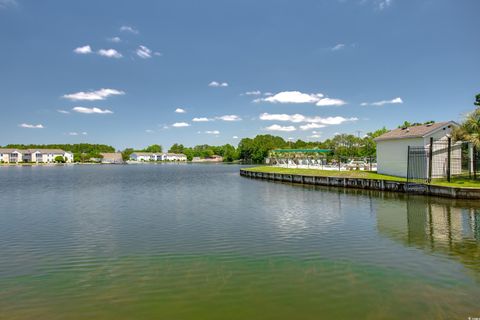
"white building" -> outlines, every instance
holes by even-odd
[[[134,161],[142,162],[149,161],[187,161],[187,159],[186,155],[182,154],[168,153],[161,153],[141,152],[135,152],[130,155],[130,159]]]
[[[12,149],[0,148],[0,161],[6,163],[19,163],[23,162],[36,163],[54,163],[56,157],[60,156],[64,158],[65,162],[72,163],[74,159],[73,153],[69,152],[59,149]]]
[[[162,155],[162,160],[165,161],[187,161],[187,156],[183,154],[167,153],[166,153]]]
[[[434,142],[442,141],[446,143],[448,137],[451,133],[454,126],[458,126],[455,122],[451,121],[402,128],[398,128],[388,132],[375,139],[377,147],[377,173],[382,174],[403,177],[407,177],[408,155],[408,147],[421,147],[428,148],[430,144],[430,138],[433,138]],[[445,152],[439,155],[434,155],[436,164],[445,162],[445,168],[447,155]],[[444,172],[443,167],[437,167],[432,174],[433,177],[442,177]],[[462,168],[452,168],[452,175]],[[455,148],[453,152],[461,153],[460,148]],[[435,142],[433,147],[437,148]],[[459,153],[458,157],[462,157]],[[442,157],[446,159],[437,158]]]
[[[148,152],[135,152],[130,155],[130,159],[134,161],[144,162],[147,161],[160,161],[161,159],[161,154],[154,153]]]

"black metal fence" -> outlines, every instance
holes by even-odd
[[[434,179],[443,179],[450,181],[455,178],[473,179],[477,179],[477,173],[480,167],[478,151],[470,144],[465,142],[452,142],[450,139],[445,141],[436,141],[424,147],[410,146],[408,150],[407,177],[407,181],[409,185],[430,183]]]

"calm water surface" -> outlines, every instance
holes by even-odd
[[[131,165],[125,166],[0,167],[0,319],[331,319],[463,319],[480,316],[480,203],[369,192],[322,188],[308,188],[241,178],[238,166],[214,165]]]

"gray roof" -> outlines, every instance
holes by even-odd
[[[15,151],[22,153],[24,152],[24,150],[11,148],[0,148],[0,153],[11,153]]]
[[[171,156],[185,157],[185,155],[183,154],[169,153],[167,153],[164,155]]]
[[[132,155],[143,156],[151,156],[156,155],[156,153],[148,152],[133,152]]]
[[[66,153],[64,150],[60,149],[25,149],[5,148],[0,148],[0,153],[11,153],[15,151],[19,152],[20,153],[33,153],[37,152],[44,153],[58,154],[62,154]]]
[[[43,153],[58,154],[62,154],[67,153],[64,150],[60,149],[43,149],[37,148],[39,149],[31,149],[23,150],[29,153],[33,153],[38,152]]]
[[[410,138],[422,138],[427,136],[435,132],[444,128],[447,128],[458,125],[452,121],[448,122],[443,122],[407,127],[394,129],[374,139],[376,141],[390,140]]]

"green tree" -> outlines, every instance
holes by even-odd
[[[192,160],[194,156],[193,154],[194,154],[192,149],[190,148],[184,148],[183,150],[183,154],[185,154],[187,158],[188,161],[192,161]]]
[[[459,127],[454,128],[453,133],[453,138],[456,140],[461,140],[470,142],[478,149],[480,149],[480,107],[469,113]]]
[[[223,161],[226,162],[232,162],[236,160],[238,160],[238,155],[237,151],[234,146],[230,145],[231,144],[227,144],[221,147],[221,152],[219,152],[219,156],[220,154],[223,158]]]
[[[143,150],[144,152],[161,153],[162,151],[162,146],[157,144],[152,144],[154,145],[151,145]]]
[[[56,156],[54,160],[56,161],[54,162],[60,163],[64,163],[66,162],[64,157],[62,156]]]
[[[286,141],[281,137],[269,135],[257,135],[254,139],[246,138],[241,140],[238,147],[238,151],[241,159],[251,162],[260,163],[264,161],[270,151],[274,149],[280,148],[284,148],[288,146]]]
[[[130,159],[130,155],[135,152],[133,148],[127,148],[125,149],[120,153],[122,153],[122,157],[123,161],[126,161]]]
[[[480,94],[477,94],[475,97],[474,105],[478,107],[467,115],[464,120],[459,127],[454,128],[453,133],[453,138],[456,140],[461,140],[470,142],[478,149],[480,149]]]
[[[171,146],[168,152],[171,153],[184,153],[184,151],[185,147],[181,144],[179,144],[175,143],[175,144]]]
[[[382,129],[376,130],[377,131],[367,133],[365,137],[363,139],[363,144],[361,154],[361,156],[371,157],[376,155],[376,143],[374,139],[380,136],[389,131],[384,126]]]

